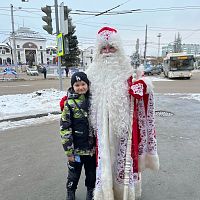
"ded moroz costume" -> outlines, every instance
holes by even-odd
[[[141,173],[145,168],[149,168],[153,170],[158,170],[159,166],[159,160],[157,152],[157,145],[155,127],[155,109],[152,83],[134,71],[124,53],[117,30],[109,27],[104,27],[97,33],[97,41],[95,57],[93,62],[86,72],[91,83],[90,91],[92,95],[91,102],[91,108],[90,112],[91,122],[96,131],[97,137],[97,161],[96,184],[94,196],[94,200],[122,200],[124,191],[125,166],[127,165],[127,160],[130,167],[128,173],[128,200],[133,200],[137,197],[141,197]],[[130,138],[130,149],[127,150],[128,138]],[[107,48],[115,50],[106,52],[101,50]],[[131,155],[129,160],[127,155],[127,151]],[[132,113],[130,111],[132,107]]]

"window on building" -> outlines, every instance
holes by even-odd
[[[17,48],[20,48],[20,45],[17,45]]]
[[[5,49],[6,53],[10,53],[10,49],[6,48]]]
[[[20,62],[21,61],[20,52],[21,51],[17,51],[18,61]]]
[[[5,54],[5,50],[2,50],[2,54]]]
[[[43,49],[41,45],[40,48],[41,49]]]
[[[43,52],[41,52],[41,64],[43,64],[44,63],[43,58]]]

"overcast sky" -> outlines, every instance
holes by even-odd
[[[158,39],[157,35],[161,32],[161,46],[166,45],[174,41],[175,35],[179,32],[182,37],[182,43],[200,43],[200,27],[199,23],[200,15],[200,0],[140,0],[122,0],[118,1],[110,0],[103,0],[99,1],[95,0],[68,0],[62,2],[67,5],[74,11],[76,10],[103,11],[110,9],[116,6],[122,5],[111,11],[121,11],[137,9],[141,9],[141,11],[130,14],[105,16],[106,15],[96,16],[98,17],[92,16],[71,15],[74,25],[76,25],[76,34],[78,38],[80,48],[83,49],[94,44],[97,31],[103,26],[111,26],[117,28],[120,34],[127,54],[131,55],[134,51],[137,37],[140,41],[140,51],[143,55],[144,48],[145,26],[148,25],[148,40],[147,55],[157,55],[158,49]],[[38,32],[42,35],[49,38],[48,44],[52,43],[55,40],[47,34],[41,27],[45,24],[41,19],[43,14],[40,8],[47,5],[54,6],[54,0],[30,0],[26,3],[22,3],[21,0],[8,0],[4,1],[0,1],[0,14],[1,18],[0,23],[0,42],[2,42],[8,35],[11,30],[10,3],[17,9],[14,13],[15,25],[15,29],[21,26],[29,27],[33,30]],[[62,1],[58,0],[59,5]],[[53,18],[55,21],[54,12],[53,14]]]

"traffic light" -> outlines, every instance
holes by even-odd
[[[47,7],[42,7],[41,9],[46,15],[47,16],[43,16],[42,19],[44,21],[48,24],[46,25],[45,26],[44,24],[43,29],[49,33],[50,34],[52,34],[53,30],[52,24],[51,11],[52,13],[51,8],[51,6],[45,6]]]
[[[64,6],[64,20],[67,20],[68,22],[68,33],[71,33],[75,27],[75,26],[72,25],[72,19],[73,18],[69,17],[69,13],[73,10],[70,9],[66,6]]]
[[[64,20],[67,20],[69,17],[69,13],[71,12],[71,8],[70,10],[67,6],[64,6]]]

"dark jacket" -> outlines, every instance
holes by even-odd
[[[95,140],[94,135],[92,129],[89,124],[88,118],[89,108],[89,99],[88,95],[84,95],[83,93],[82,95],[76,94],[71,88],[68,92],[68,98],[65,105],[63,112],[62,110],[60,125],[60,133],[63,146],[65,152],[68,156],[73,155],[89,155],[94,153],[95,145]]]

